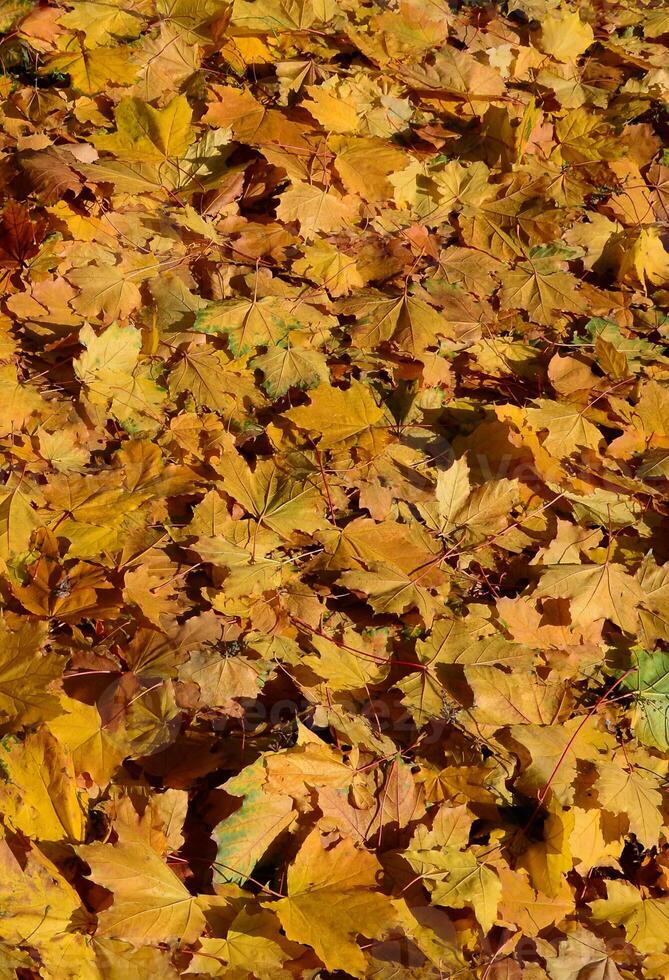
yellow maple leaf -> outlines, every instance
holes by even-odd
[[[194,132],[191,125],[192,111],[185,96],[179,94],[163,109],[157,109],[137,98],[123,98],[115,110],[116,133],[98,136],[95,143],[98,147],[113,153],[121,159],[155,162],[182,156],[194,141]]]
[[[73,88],[89,96],[95,95],[106,90],[109,85],[126,85],[134,81],[137,74],[137,66],[130,61],[128,52],[123,49],[98,47],[88,51],[77,43],[73,50],[59,53],[52,57],[48,64],[48,71],[56,71],[68,74]]]
[[[76,788],[74,767],[71,755],[45,727],[29,735],[22,744],[11,740],[0,745],[0,761],[4,782],[0,784],[0,806],[9,825],[34,839],[46,842],[64,840],[77,843],[86,837],[86,808],[83,795]]]
[[[277,209],[277,218],[283,221],[298,221],[300,228],[300,235],[309,242],[320,232],[336,232],[357,222],[356,210],[357,199],[348,197],[343,198],[336,190],[317,187],[316,185],[296,181],[281,195],[281,201]]]
[[[607,881],[607,898],[595,900],[591,904],[592,916],[595,923],[606,923],[624,927],[628,940],[644,953],[664,952],[669,944],[669,900],[665,897],[656,898],[646,897],[628,881]]]
[[[407,156],[400,148],[389,144],[384,140],[367,137],[356,137],[332,136],[327,143],[335,154],[335,166],[345,187],[350,193],[358,195],[367,201],[382,201],[392,195],[392,185],[389,179],[392,175],[402,170],[407,162]]]
[[[592,28],[582,20],[577,10],[571,11],[560,10],[553,13],[549,13],[542,22],[538,42],[542,51],[563,62],[574,60],[584,53],[593,42],[594,36]]]
[[[97,707],[63,696],[61,700],[62,707],[67,710],[48,722],[48,727],[62,745],[69,750],[76,773],[87,773],[101,786],[107,785],[114,772],[128,751],[127,742],[118,728],[120,718],[107,723],[103,722]]]
[[[633,632],[637,621],[637,608],[643,597],[643,592],[634,578],[628,573],[623,565],[607,562],[601,565],[580,565],[568,564],[549,566],[543,572],[540,584],[533,594],[536,598],[557,597],[569,599],[572,622],[584,624],[606,618],[619,625],[621,629]]]
[[[114,898],[113,905],[99,914],[98,935],[127,940],[139,944],[169,941],[176,935],[185,943],[194,942],[201,934],[205,926],[202,900],[192,896],[180,880],[155,851],[145,843],[129,842],[114,845],[98,842],[78,847],[77,852],[90,868],[90,873],[95,881],[112,891]]]
[[[134,38],[142,31],[143,19],[138,11],[107,4],[98,0],[75,0],[70,11],[59,14],[58,23],[71,30],[84,32],[86,45],[90,48],[108,44],[118,38]]]
[[[319,831],[313,831],[304,842],[287,875],[287,897],[264,906],[276,912],[288,938],[311,945],[328,970],[342,969],[357,978],[367,974],[366,960],[355,939],[361,935],[376,939],[392,926],[395,916],[390,900],[376,889],[376,878],[381,868],[374,856],[357,848],[347,838],[328,850],[324,848]]]
[[[55,937],[69,930],[74,922],[81,927],[88,925],[88,917],[83,908],[78,894],[53,863],[36,847],[16,856],[4,836],[0,841],[0,899],[4,913],[0,919],[0,940],[19,947],[29,935],[31,944],[38,948],[53,941]]]
[[[303,250],[303,257],[298,259],[292,264],[296,273],[306,276],[326,288],[331,295],[336,297],[346,295],[355,288],[363,285],[363,281],[354,256],[347,254],[323,239],[317,239]]]
[[[502,892],[502,885],[496,872],[484,859],[480,861],[473,847],[464,851],[452,846],[432,850],[412,847],[402,854],[415,870],[425,881],[433,904],[456,908],[472,907],[483,931],[487,933],[497,919],[497,911]]]
[[[369,388],[357,381],[353,381],[348,389],[342,390],[325,384],[309,393],[310,404],[293,409],[285,413],[286,417],[298,427],[320,435],[319,446],[323,449],[335,447],[354,439],[363,443],[370,440],[374,429],[384,417],[384,410],[378,406],[371,393]]]

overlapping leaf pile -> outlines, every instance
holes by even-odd
[[[664,978],[669,972],[669,860],[665,798],[669,751],[669,362],[665,350],[669,304],[668,9],[660,3],[513,0],[496,8],[428,0],[75,0],[39,4],[10,0],[1,10],[0,159],[4,191],[0,218],[1,712],[0,976],[9,978],[298,977]]]

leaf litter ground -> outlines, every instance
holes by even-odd
[[[0,457],[0,866],[0,976],[95,980],[192,977],[540,980],[663,978],[669,974],[669,575],[667,489],[669,478],[669,140],[668,8],[660,2],[513,0],[493,6],[432,0],[64,0],[9,0],[0,13],[0,279]]]

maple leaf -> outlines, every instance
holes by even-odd
[[[510,730],[511,739],[515,744],[515,750],[523,759],[523,772],[518,785],[526,792],[533,794],[545,793],[547,786],[561,803],[568,804],[573,801],[575,789],[574,784],[576,770],[580,760],[597,761],[601,752],[611,748],[611,738],[598,731],[596,722],[589,718],[584,724],[582,719],[573,718],[561,725],[541,726],[513,726]]]
[[[51,433],[43,429],[39,432],[40,455],[57,470],[63,473],[83,471],[90,458],[90,452],[77,443],[77,434],[71,430],[61,430]]]
[[[431,581],[419,570],[415,570],[413,574],[408,573],[395,565],[378,562],[368,562],[368,571],[362,572],[353,571],[344,573],[340,578],[341,583],[348,588],[368,596],[373,609],[379,614],[388,613],[400,614],[409,609],[416,608],[427,627],[431,624],[441,608],[441,604],[430,591],[430,585],[435,583],[443,586],[443,580],[437,571],[433,571]]]
[[[535,889],[551,897],[557,896],[561,889],[562,877],[571,870],[573,861],[570,846],[570,833],[574,826],[575,814],[571,809],[565,808],[557,802],[551,802],[547,808],[548,812],[541,841],[530,843],[520,857],[520,864],[527,870],[532,884]]]
[[[298,336],[298,331],[291,331],[287,338],[287,342],[268,347],[267,352],[254,358],[251,364],[264,373],[263,387],[272,398],[277,398],[285,394],[291,387],[308,388],[317,387],[322,383],[328,383],[328,369],[325,355],[306,346],[293,345]]]
[[[374,428],[384,416],[383,409],[379,407],[369,389],[354,380],[350,387],[344,390],[323,384],[309,394],[310,405],[293,409],[285,413],[286,417],[300,428],[320,434],[319,446],[321,449],[332,448],[355,438],[357,442],[362,443],[374,437]]]
[[[505,275],[503,288],[500,295],[500,302],[503,309],[517,308],[525,310],[530,319],[545,325],[552,324],[560,312],[564,310],[574,312],[583,311],[585,307],[578,295],[578,282],[572,274],[563,271],[549,258],[531,260],[526,263],[520,263]]]
[[[270,792],[286,792],[298,800],[302,800],[309,792],[310,788],[326,786],[338,788],[349,787],[355,778],[352,768],[339,751],[333,749],[303,727],[298,729],[298,741],[295,747],[285,750],[281,754],[266,760],[267,786]]]
[[[606,618],[617,624],[621,629],[633,632],[637,619],[637,607],[644,596],[637,583],[621,565],[606,562],[602,565],[573,565],[567,564],[548,567],[543,573],[539,587],[533,594],[537,597],[557,596],[569,599],[572,622],[587,623]]]
[[[0,264],[5,268],[18,268],[37,253],[40,241],[45,229],[43,221],[33,221],[27,208],[16,202],[10,202],[4,209],[0,218]]]
[[[468,52],[446,47],[435,56],[434,65],[420,69],[405,69],[403,73],[408,83],[417,89],[432,92],[441,92],[457,96],[467,102],[475,115],[477,111],[473,103],[486,102],[504,94],[504,83],[498,72]]]
[[[198,313],[195,324],[195,329],[207,333],[220,333],[227,337],[230,348],[236,357],[256,347],[266,346],[281,340],[288,332],[291,313],[290,305],[279,297],[268,296],[257,300],[236,299],[214,304]]]
[[[324,525],[324,502],[318,488],[310,482],[303,483],[292,479],[281,472],[272,460],[258,461],[252,472],[240,455],[231,453],[225,456],[218,467],[224,490],[242,505],[255,519],[280,535],[287,536],[298,529],[306,533],[312,533]]]
[[[76,790],[72,758],[44,727],[27,737],[23,743],[6,742],[0,748],[0,762],[4,781],[0,788],[0,803],[8,825],[39,841],[52,841],[65,840],[78,842],[86,837],[86,809],[82,794]]]
[[[201,900],[192,896],[174,873],[148,845],[139,842],[119,843],[112,848],[97,842],[78,847],[77,852],[90,868],[90,873],[97,882],[112,891],[114,898],[113,906],[99,914],[98,931],[101,935],[137,942],[160,942],[175,935],[185,942],[193,942],[203,931],[205,923]]]
[[[183,156],[195,138],[191,125],[192,112],[185,96],[177,96],[164,109],[156,109],[138,99],[123,99],[115,109],[116,133],[97,137],[97,145],[121,158],[132,160],[160,162],[169,158]]]
[[[343,312],[352,314],[359,318],[353,330],[353,335],[357,341],[366,346],[376,346],[388,342],[395,344],[398,348],[419,357],[427,348],[438,344],[440,336],[451,337],[453,330],[448,318],[423,301],[411,295],[389,298],[362,295],[349,301],[343,301],[341,307]]]
[[[513,922],[514,926],[522,929],[525,935],[530,936],[538,933],[549,924],[553,922],[561,922],[575,908],[571,890],[564,880],[559,893],[550,897],[534,889],[527,878],[521,873],[511,871],[501,865],[497,870],[503,889],[498,911],[498,920]]]
[[[603,980],[617,980],[621,976],[614,958],[610,954],[604,941],[586,929],[578,928],[558,944],[558,956],[551,958],[549,968],[552,980],[570,980],[574,977],[583,978],[601,976]]]
[[[635,734],[644,743],[666,752],[669,742],[669,659],[662,650],[652,654],[647,651],[640,651],[635,658],[635,669],[629,677],[623,679],[623,687],[635,693],[635,709],[633,723]]]
[[[140,258],[124,260],[118,265],[94,265],[72,270],[68,275],[69,280],[80,289],[80,293],[74,305],[77,311],[86,317],[90,317],[100,315],[104,323],[110,323],[115,320],[124,319],[138,307],[141,301],[141,294],[137,284],[155,274],[157,267],[155,261]]]
[[[12,474],[5,485],[0,490],[0,557],[4,559],[27,550],[32,534],[42,523],[38,509],[32,505],[40,502],[39,492],[29,484],[18,479]]]
[[[328,0],[317,2],[310,0],[301,0],[297,3],[291,3],[284,0],[263,0],[259,3],[250,3],[246,0],[241,0],[235,8],[234,22],[252,30],[269,31],[276,30],[302,30],[328,21],[334,15],[334,5]]]
[[[108,7],[96,0],[81,0],[73,5],[71,10],[60,14],[57,22],[68,29],[83,32],[88,46],[95,47],[108,44],[119,37],[130,38],[138,36],[143,26],[141,15],[133,9],[125,10],[120,8]]]
[[[630,942],[644,953],[661,952],[666,949],[667,919],[669,912],[669,903],[666,898],[645,898],[637,888],[625,881],[609,881],[607,885],[607,897],[593,902],[591,906],[593,922],[605,922],[623,926]]]
[[[541,682],[530,672],[505,673],[495,667],[484,665],[464,669],[466,678],[474,694],[477,724],[500,726],[507,724],[551,724],[558,716],[564,694],[563,685],[558,682]]]
[[[33,416],[44,411],[46,407],[46,403],[35,387],[21,383],[18,377],[16,365],[11,364],[0,365],[0,381],[3,385],[4,396],[0,410],[0,430],[5,436],[16,428],[20,428]]]
[[[59,872],[56,866],[38,848],[31,848],[21,857],[14,853],[5,837],[0,841],[0,862],[2,873],[0,886],[4,913],[0,927],[0,940],[18,946],[22,944],[25,936],[30,935],[32,943],[38,948],[52,941],[58,935],[67,931],[73,922],[85,923],[86,918],[77,892]]]
[[[367,201],[382,201],[388,198],[392,192],[390,179],[396,172],[401,170],[407,159],[402,150],[379,139],[360,137],[330,137],[328,144],[335,154],[335,167],[349,193],[358,195]]]
[[[436,969],[458,971],[466,968],[464,957],[461,950],[457,948],[455,933],[449,917],[444,913],[440,914],[434,907],[411,906],[403,899],[393,899],[393,905],[405,933]]]
[[[597,449],[601,440],[601,434],[596,425],[586,418],[584,410],[568,404],[553,402],[547,399],[540,399],[537,407],[526,409],[526,417],[531,427],[538,431],[548,430],[543,445],[551,452],[561,455],[569,455],[581,447]]]
[[[359,120],[358,107],[340,96],[335,81],[330,81],[318,86],[313,85],[305,87],[310,97],[304,104],[313,117],[329,132],[343,134],[356,132],[360,125]]]
[[[130,62],[127,51],[110,48],[99,47],[92,50],[87,50],[75,43],[73,50],[60,53],[53,56],[49,63],[49,70],[64,73],[70,75],[70,84],[76,90],[90,96],[94,95],[105,90],[108,85],[125,85],[134,81],[138,70]]]
[[[262,765],[254,764],[224,784],[225,791],[232,796],[243,797],[242,805],[215,828],[214,836],[218,846],[216,859],[215,874],[217,880],[242,884],[251,876],[256,865],[275,840],[296,821],[293,800],[287,795],[275,792],[269,794],[263,790],[266,779],[266,774]]]
[[[166,92],[175,93],[188,81],[197,70],[201,60],[199,47],[190,41],[180,25],[166,20],[160,25],[160,33],[153,37],[145,36],[142,40],[141,47],[135,50],[135,58],[138,68],[136,89],[143,101],[148,102],[162,98]]]
[[[653,842],[657,840],[663,824],[660,808],[662,801],[657,782],[651,774],[646,775],[643,771],[620,767],[611,763],[601,767],[596,785],[598,801],[603,809],[614,814],[625,813],[628,818],[630,831],[636,834],[638,839],[644,842]]]
[[[137,567],[127,567],[124,574],[124,597],[127,602],[141,608],[145,618],[159,628],[166,626],[177,613],[183,611],[186,605],[177,591],[176,583],[181,573],[179,567],[171,561],[164,551],[158,549],[145,552],[142,563]]]
[[[82,330],[80,338],[87,351],[76,361],[76,369],[81,382],[88,385],[107,375],[126,374],[132,371],[136,364],[141,345],[141,340],[137,331],[132,327],[121,327],[113,324],[98,337],[89,326]]]
[[[442,533],[447,534],[457,523],[457,515],[462,509],[471,494],[471,488],[469,476],[469,469],[465,456],[455,460],[447,470],[441,470],[437,477],[436,494],[440,517],[442,521],[441,527]]]
[[[416,872],[427,880],[432,903],[453,908],[472,907],[484,932],[488,932],[497,917],[497,910],[502,891],[502,885],[493,869],[477,859],[474,853],[453,847],[445,847],[439,850],[407,850],[404,855]]]
[[[26,175],[38,197],[46,204],[54,204],[61,200],[67,190],[77,193],[81,186],[82,179],[73,167],[75,161],[73,157],[65,152],[59,151],[55,146],[39,151],[26,150],[20,154],[19,161],[21,169]]]
[[[3,619],[0,623],[3,640],[0,662],[0,710],[5,718],[21,724],[31,724],[42,719],[50,718],[59,713],[57,698],[47,690],[60,675],[62,670],[62,660],[54,653],[41,653],[41,648],[45,638],[43,627],[38,622],[22,620],[15,626]]]
[[[627,242],[621,257],[619,268],[619,277],[622,281],[629,280],[637,282],[645,289],[646,282],[657,285],[667,282],[669,278],[669,255],[664,248],[654,229],[642,229],[640,233],[634,237],[631,243]]]
[[[355,258],[321,238],[316,238],[313,243],[304,249],[302,258],[297,259],[293,265],[295,273],[302,275],[325,287],[331,295],[336,297],[349,294],[353,289],[363,285],[363,280],[358,269]]]
[[[61,705],[68,710],[48,721],[48,728],[56,737],[62,746],[70,751],[76,773],[86,773],[101,786],[107,784],[127,752],[127,744],[115,725],[103,721],[96,706],[72,699],[61,699]]]
[[[307,657],[303,661],[338,691],[354,690],[364,688],[369,684],[378,683],[387,676],[389,666],[384,663],[383,656],[367,650],[365,644],[355,645],[361,642],[356,634],[344,634],[344,640],[339,642],[320,635],[312,634],[310,641],[318,653],[318,657]]]
[[[306,240],[310,240],[319,232],[332,232],[340,230],[354,221],[355,215],[354,203],[340,197],[335,191],[323,189],[306,183],[294,182],[281,198],[281,202],[277,210],[277,218],[283,221],[297,221],[300,226],[300,234]]]
[[[574,60],[584,53],[594,40],[594,35],[590,25],[581,20],[578,11],[569,12],[561,11],[556,15],[549,15],[542,24],[539,40],[540,47],[546,53],[561,61],[569,61]]]
[[[164,392],[139,368],[139,356],[141,348],[141,334],[133,327],[122,327],[113,323],[98,337],[87,323],[80,333],[80,340],[87,350],[75,362],[75,369],[79,378],[89,391],[92,402],[105,405],[109,404],[114,415],[133,429],[141,429],[143,417],[155,419],[164,398]]]
[[[473,488],[469,485],[467,462],[461,459],[445,474],[439,473],[436,492],[441,522],[438,529],[445,535],[457,528],[466,528],[471,537],[488,536],[497,529],[506,525],[510,511],[517,502],[519,489],[514,481],[505,479],[494,481]]]
[[[223,352],[199,345],[180,352],[180,358],[170,371],[169,380],[170,392],[174,395],[184,392],[191,394],[198,407],[205,407],[212,411],[224,414],[234,414],[240,403],[247,399],[257,403],[258,397],[255,388],[247,383],[245,377],[232,369],[234,365]]]
[[[250,912],[243,910],[234,918],[224,939],[205,938],[200,941],[199,948],[189,966],[190,971],[212,973],[212,957],[230,968],[245,969],[249,962],[253,962],[255,974],[262,980],[271,980],[281,969],[285,961],[299,955],[303,948],[288,941],[282,936],[277,918],[265,909]]]
[[[255,698],[263,671],[254,662],[239,656],[231,657],[222,657],[215,653],[211,654],[204,651],[191,653],[189,660],[180,671],[180,678],[186,681],[193,681],[199,686],[203,704],[215,707],[225,707],[230,706],[232,699],[245,698]]]
[[[289,939],[300,936],[300,940],[311,945],[328,970],[344,969],[360,978],[366,974],[365,958],[355,941],[359,934],[376,939],[392,925],[393,913],[389,900],[373,889],[380,867],[373,856],[356,848],[346,839],[328,851],[323,846],[320,834],[316,831],[309,835],[303,844],[297,858],[289,868],[287,878],[288,897],[264,905],[275,911]]]

